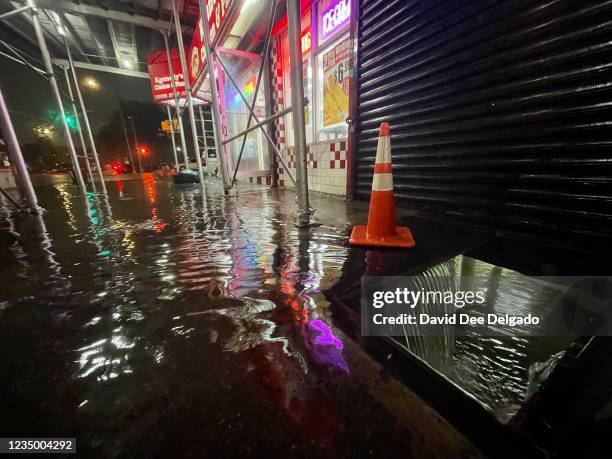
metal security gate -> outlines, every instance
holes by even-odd
[[[601,247],[610,247],[612,235],[612,1],[591,2],[563,0],[491,0],[452,1],[360,0],[358,30],[355,196],[365,199],[369,198],[378,127],[382,120],[391,121],[395,195],[408,206],[425,206],[456,221],[467,221],[483,224],[514,236],[525,237],[553,244],[601,252]]]

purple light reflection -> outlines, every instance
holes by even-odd
[[[314,358],[318,363],[330,365],[340,369],[348,374],[350,372],[347,363],[342,355],[342,351],[344,346],[342,341],[338,338],[334,336],[330,326],[317,318],[308,322],[307,326],[309,330],[317,333],[311,342],[313,346],[311,350]]]

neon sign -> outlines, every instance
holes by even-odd
[[[321,22],[320,26],[321,30],[321,36],[322,40],[325,40],[348,24],[350,20],[351,10],[350,4],[351,0],[331,0],[327,5],[323,7],[321,14]]]
[[[312,40],[312,36],[310,28],[308,28],[308,29],[302,32],[301,39],[301,47],[302,55],[304,55],[308,53],[311,49]]]

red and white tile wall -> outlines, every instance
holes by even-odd
[[[346,195],[347,172],[347,140],[322,142],[307,146],[307,161],[309,190],[344,196]],[[285,108],[283,96],[283,83],[282,64],[280,50],[280,38],[276,37],[272,44],[270,64],[272,79],[271,85],[272,99],[272,114]],[[295,153],[293,148],[287,148],[285,137],[285,127],[283,118],[274,120],[274,137],[281,152],[294,178],[296,173],[295,164]],[[293,188],[293,183],[279,162],[278,172],[279,176],[279,187]]]

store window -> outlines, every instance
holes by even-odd
[[[303,60],[303,67],[304,95],[308,100],[308,104],[305,108],[306,142],[310,144],[313,140],[313,131],[312,108],[314,103],[313,98],[313,65],[311,56],[312,38],[310,23],[310,14],[306,14],[302,19],[302,28],[301,41]],[[285,107],[291,106],[291,79],[288,34],[282,38],[283,60],[283,75],[284,103]],[[293,123],[292,114],[290,113],[285,116],[285,129],[287,146],[294,147]]]
[[[231,51],[227,51],[221,55],[232,77],[237,83],[249,106],[244,101],[225,73],[223,71],[224,83],[223,88],[227,136],[230,137],[246,130],[249,117],[249,107],[252,103],[260,64],[256,56],[249,58],[231,54]],[[243,137],[237,139],[227,145],[232,165],[238,164],[238,158],[242,149],[242,155],[238,171],[260,171],[269,169],[269,160],[266,140],[260,129],[249,131],[242,147]],[[258,91],[254,111],[259,119],[265,118],[266,109],[265,104],[265,95],[262,86]],[[251,126],[255,123],[252,119]]]
[[[317,32],[315,36],[311,33],[311,13],[307,13],[302,19],[302,33],[301,40],[304,75],[304,93],[310,104],[305,108],[306,132],[306,140],[308,144],[326,141],[348,138],[348,127],[346,120],[349,116],[349,92],[353,62],[353,46],[348,33],[350,21],[350,0],[321,0],[317,5]],[[285,107],[291,106],[291,79],[288,38],[286,33],[281,42],[282,47],[284,103]],[[294,137],[292,115],[285,115],[285,135],[287,146],[294,147]]]
[[[317,130],[316,141],[334,140],[348,137],[348,127],[346,120],[349,115],[349,90],[351,80],[350,76],[352,67],[352,42],[348,34],[326,48],[321,48],[316,58],[317,92],[316,115],[316,126]]]

